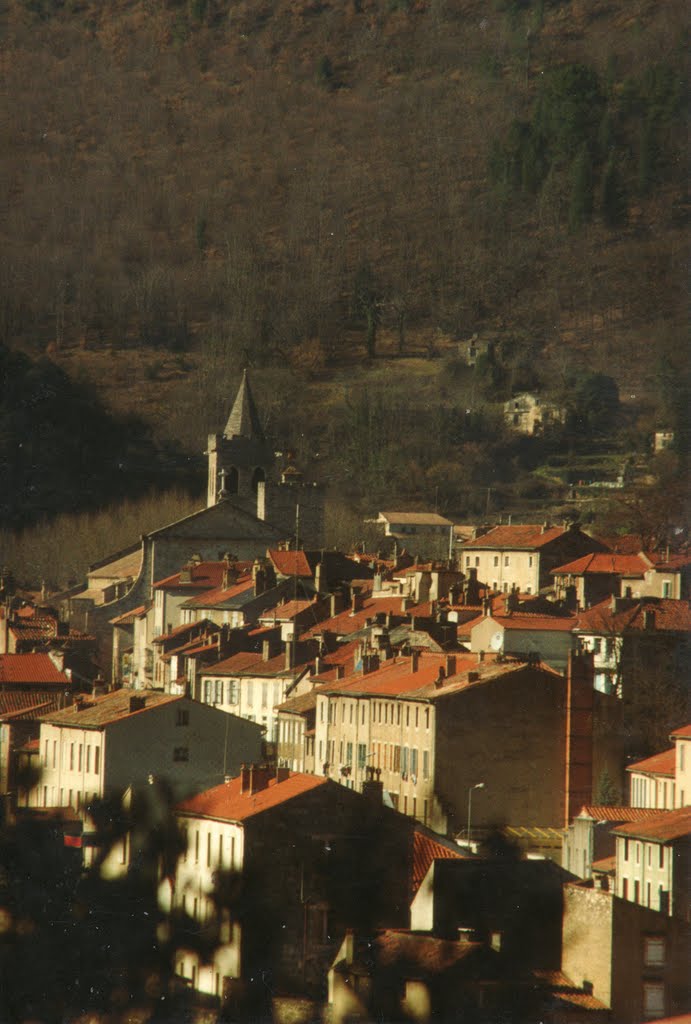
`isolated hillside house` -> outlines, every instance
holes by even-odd
[[[134,787],[145,786],[151,776],[167,781],[179,798],[205,789],[240,769],[240,764],[260,755],[260,728],[249,722],[220,712],[189,699],[156,692],[137,693],[126,690],[119,690],[95,699],[81,698],[69,708],[42,717],[40,736],[41,771],[37,807],[68,806],[81,813],[92,800]]]
[[[689,953],[689,926],[684,921],[619,897],[612,892],[593,886],[593,882],[569,883],[564,888],[564,912],[562,932],[562,969],[569,976],[583,982],[597,999],[611,1010],[611,1019],[618,1024],[633,1024],[670,1017],[687,1020],[679,1016],[691,1012],[688,965]]]
[[[516,395],[504,403],[504,421],[513,430],[520,433],[532,435],[543,433],[555,425],[563,424],[566,419],[566,409],[535,394],[524,392]]]
[[[407,926],[413,851],[412,822],[382,805],[381,788],[374,780],[361,795],[324,778],[250,765],[238,777],[178,805],[178,816],[187,838],[187,852],[179,863],[172,893],[173,906],[185,910],[201,927],[216,915],[212,898],[215,887],[221,896],[221,943],[207,965],[188,949],[178,952],[178,973],[200,992],[221,996],[231,1005],[238,990],[255,982],[274,990],[322,991],[328,966],[349,926]],[[238,894],[224,905],[223,892]]]
[[[605,550],[605,544],[585,533],[574,523],[567,527],[543,525],[507,525],[494,527],[485,534],[462,545],[462,568],[466,572],[472,567],[476,569],[478,577],[496,591],[507,592],[514,588],[524,594],[536,594],[543,588],[552,589],[551,569],[592,552]]]
[[[367,768],[379,769],[387,797],[394,807],[442,833],[456,834],[466,829],[469,789],[480,782],[486,783],[473,802],[473,822],[481,831],[498,822],[519,826],[564,826],[584,803],[592,802],[594,787],[605,769],[616,780],[619,775],[618,724],[619,709],[616,700],[594,693],[591,660],[572,655],[567,678],[546,667],[472,656],[417,654],[393,658],[374,670],[355,673],[316,690],[315,741],[316,769],[356,790],[364,783]]]
[[[317,547],[321,542],[323,499],[321,487],[303,483],[299,473],[292,465],[277,473],[273,451],[264,434],[245,373],[223,434],[209,438],[207,507],[144,535],[140,545],[92,567],[86,584],[61,595],[63,614],[75,628],[97,635],[101,668],[110,675],[112,658],[112,638],[111,621],[151,600],[153,584],[175,573],[196,553],[202,561],[221,560],[228,551],[241,561],[262,558],[267,548],[275,548],[287,538],[294,538],[298,521],[301,537]],[[94,583],[97,577],[110,582],[104,588]]]

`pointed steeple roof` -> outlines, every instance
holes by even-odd
[[[261,424],[259,415],[254,401],[245,369],[242,378],[234,403],[224,430],[223,436],[227,439],[239,436],[263,442],[266,440]]]

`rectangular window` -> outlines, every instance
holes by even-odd
[[[361,719],[361,723],[364,724],[365,722],[366,706],[364,702],[363,701],[362,708]]]
[[[176,726],[189,726],[189,710],[182,708],[178,708],[176,712]]]
[[[493,559],[493,565],[496,567],[500,566],[499,565],[499,556],[495,555]]]
[[[204,682],[204,695],[203,699],[205,703],[210,704],[212,703],[212,686],[213,684],[211,679],[206,679]]]
[[[69,750],[69,770],[72,771],[74,770],[74,760],[75,744],[71,742]]]
[[[215,682],[214,703],[219,704],[223,703],[223,679],[216,679]]]
[[[422,760],[423,768],[423,779],[429,779],[429,751],[425,750],[423,752],[423,762]]]
[[[198,827],[195,833],[195,863],[198,864],[199,862],[199,855],[200,835],[200,831]]]
[[[656,982],[645,982],[643,986],[643,1006],[644,1018],[650,1020],[663,1017],[665,1014],[664,983]]]
[[[94,746],[94,773],[98,775],[100,772],[100,746]]]
[[[54,739],[53,745],[52,767],[55,768],[57,767],[57,741]]]
[[[430,719],[430,712],[429,708],[425,708],[425,729],[427,730],[429,729]]]
[[[85,766],[86,773],[90,773],[91,769],[91,746],[87,744],[86,753],[86,768]]]
[[[400,772],[401,754],[401,749],[399,745],[395,745],[393,749],[393,765],[392,767],[394,772]]]
[[[80,772],[82,771],[83,751],[83,745],[80,743],[78,747],[78,771]]]
[[[396,724],[399,725],[401,724],[401,705],[399,704],[398,703],[397,708]]]
[[[187,762],[189,759],[189,752],[187,747],[175,747],[173,753],[173,762]]]
[[[418,752],[417,748],[411,748],[410,753],[410,769],[411,775],[417,778],[418,764]]]
[[[415,728],[417,729],[419,726],[419,709],[416,705],[415,712]]]
[[[249,707],[252,707],[254,702],[254,691],[253,682],[250,680],[247,684],[247,703]]]
[[[211,854],[212,840],[211,833],[210,830],[207,834],[207,840],[206,863],[207,867],[211,867]]]
[[[530,555],[528,561],[529,568],[532,568],[533,564],[533,557],[534,556]]]
[[[408,771],[408,759],[409,751],[407,747],[401,747],[401,775],[407,775]]]
[[[261,687],[261,704],[262,708],[266,708],[268,705],[268,682],[262,682]]]
[[[358,751],[358,768],[362,770],[366,765],[367,753],[366,748],[366,744],[359,743],[357,753]]]
[[[353,722],[353,712],[354,704],[353,702],[349,702],[349,722],[352,726]]]
[[[592,649],[594,654],[599,655],[601,652],[602,646],[602,642],[601,638],[594,638],[592,644]]]
[[[504,565],[508,567],[510,563],[510,559],[508,555],[506,555],[504,559]]]
[[[238,695],[237,682],[234,680],[232,680],[227,682],[227,703],[233,705],[237,704],[238,700]]]
[[[410,723],[410,705],[406,706],[406,727],[409,727]]]
[[[659,847],[659,868],[664,868],[665,850],[664,845],[660,844]]]
[[[320,722],[324,724],[324,713],[325,701],[323,700],[321,701],[320,702]]]
[[[662,594],[663,598],[670,598],[671,594],[671,582],[665,579],[662,586]]]
[[[349,741],[346,745],[346,765],[352,765],[353,757],[353,743]]]

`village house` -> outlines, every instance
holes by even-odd
[[[623,573],[621,579],[621,596],[638,599],[647,597],[686,600],[691,599],[691,554],[687,551],[671,554],[667,552],[663,555],[659,553],[641,553],[640,559],[646,563],[641,574]]]
[[[277,655],[273,654],[271,642],[266,640],[261,652],[239,652],[215,664],[202,669],[198,679],[196,693],[199,700],[220,710],[227,711],[261,725],[266,744],[275,744],[278,737],[278,718],[276,709],[300,680],[310,672],[310,663],[294,664],[292,643],[287,645],[284,652]]]
[[[602,805],[584,805],[563,833],[562,848],[562,866],[574,875],[586,880],[592,878],[599,864],[601,873],[604,860],[612,861],[607,867],[607,874],[614,872],[616,843],[612,830],[616,825],[652,818],[657,812],[650,808]]]
[[[94,699],[80,698],[71,707],[48,714],[41,719],[40,736],[41,773],[35,805],[43,807],[68,807],[83,812],[91,801],[134,786],[145,786],[151,777],[166,780],[179,798],[205,789],[239,770],[241,763],[259,757],[261,744],[259,727],[234,716],[225,715],[190,699],[161,693],[119,690]]]
[[[611,552],[594,552],[551,570],[554,581],[555,596],[557,600],[566,602],[571,608],[586,609],[614,595],[618,595],[625,580],[627,587],[631,580],[642,580],[651,563],[643,554],[628,555]]]
[[[411,821],[382,806],[381,787],[373,778],[361,795],[324,778],[258,766],[242,768],[240,776],[184,802],[178,806],[178,817],[186,835],[187,851],[179,862],[171,896],[173,907],[186,911],[200,928],[215,918],[214,890],[221,896],[221,942],[206,965],[191,948],[177,951],[178,972],[199,992],[220,996],[230,1005],[241,988],[251,988],[252,980],[270,988],[322,992],[329,964],[349,926],[408,926],[413,844]],[[240,900],[223,905],[223,892],[236,890]]]
[[[688,975],[689,932],[687,922],[619,897],[610,890],[599,888],[590,881],[565,885],[562,936],[562,971],[580,982],[611,1011],[611,1018],[619,1024],[633,1024],[685,1014],[691,1008]]]
[[[691,606],[690,602],[661,599],[636,600],[614,597],[580,613],[574,628],[581,649],[593,653],[595,670],[595,685],[598,690],[630,697],[642,678],[655,679],[663,671],[682,679],[688,663],[688,642],[691,631]]]
[[[574,523],[567,527],[543,525],[508,525],[498,526],[462,545],[462,567],[466,574],[471,567],[476,569],[478,578],[487,583],[493,591],[509,592],[513,588],[524,594],[536,594],[543,588],[552,589],[551,570],[584,555],[606,549],[601,542],[585,533]]]
[[[25,653],[0,655],[0,695],[12,692],[29,694],[33,697],[40,696],[46,699],[61,696],[66,703],[76,689],[70,670],[64,670],[63,665],[64,659],[62,653],[53,652],[49,653]]]
[[[28,804],[27,788],[31,779],[31,769],[37,767],[38,745],[41,718],[50,712],[58,710],[64,698],[62,693],[51,696],[13,691],[0,693],[0,798],[8,799],[10,808]]]
[[[620,897],[689,922],[691,908],[689,904],[689,854],[691,850],[691,807],[687,805],[671,811],[658,812],[655,816],[617,826],[613,830],[616,840],[616,879],[617,893]]]
[[[680,793],[681,803],[676,803],[675,771],[677,756],[676,747],[667,750],[627,766],[629,781],[630,805],[635,808],[644,808],[664,810],[671,810],[678,806],[683,806],[683,787]]]
[[[442,833],[457,833],[465,829],[469,790],[481,781],[485,784],[475,800],[473,819],[481,830],[499,821],[522,826],[564,826],[583,803],[592,801],[593,789],[604,769],[618,778],[617,703],[593,692],[590,660],[572,655],[567,679],[543,665],[531,665],[466,655],[438,655],[414,652],[410,657],[396,657],[369,672],[365,663],[362,671],[316,690],[315,743],[316,769],[357,790],[362,784],[368,767],[378,768],[391,805]],[[573,760],[575,729],[578,733],[579,760]],[[501,758],[488,752],[501,750]]]
[[[467,623],[465,628],[470,631],[470,648],[472,652],[478,653],[487,651],[520,659],[541,661],[562,673],[566,667],[570,652],[576,648],[576,640],[573,634],[574,617],[523,612],[516,610],[517,596],[513,591],[508,598],[515,598],[514,603],[509,600],[505,615],[491,612],[489,602],[485,602],[484,614],[472,623]]]
[[[153,646],[153,602],[149,601],[112,619],[112,682],[114,687],[124,686],[139,689],[152,688],[154,681]]]

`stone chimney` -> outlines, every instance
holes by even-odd
[[[456,655],[448,654],[446,656],[446,666],[445,670],[447,677],[455,674],[457,667],[457,660]]]
[[[438,675],[434,681],[434,685],[435,689],[439,689],[443,687],[446,677],[446,672],[444,667],[440,666],[438,671]]]
[[[413,651],[410,656],[410,668],[412,673],[416,673],[418,671],[419,659],[419,651]]]
[[[484,617],[489,617],[491,614],[491,600],[487,597],[482,598],[482,611]]]
[[[325,588],[326,583],[324,566],[320,560],[315,567],[315,589],[317,593],[322,593]]]
[[[146,698],[142,695],[132,695],[129,699],[129,712],[132,713],[142,710],[146,704]]]
[[[276,768],[276,778],[277,784],[287,780],[290,776],[290,770],[288,767],[280,766]]]
[[[380,780],[381,769],[368,765],[365,768],[366,777],[362,785],[362,796],[366,801],[366,805],[369,810],[376,811],[382,810],[383,802],[383,784]]]
[[[249,795],[253,795],[267,788],[268,784],[275,776],[275,769],[267,765],[258,765],[252,764],[249,766],[243,765],[241,768],[241,793]]]
[[[363,596],[361,592],[354,588],[351,592],[351,612],[354,614],[363,609]]]
[[[344,608],[343,594],[341,590],[338,590],[330,595],[330,617],[333,617],[340,613]]]
[[[511,591],[507,594],[505,604],[507,612],[510,615],[517,611],[519,603],[518,592],[515,586],[512,586]]]
[[[258,596],[262,594],[266,588],[265,585],[265,574],[260,562],[255,560],[252,567],[252,578],[255,596]]]

